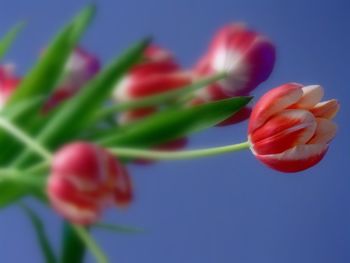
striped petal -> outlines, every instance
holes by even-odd
[[[317,127],[315,133],[313,137],[308,143],[309,144],[327,144],[333,139],[336,134],[337,129],[337,125],[333,122],[327,119],[319,118],[316,119],[317,123]]]
[[[293,83],[289,83],[273,89],[266,93],[257,103],[254,107],[250,118],[249,127],[249,132],[250,134],[265,123],[267,120],[275,114],[285,109],[299,101],[303,94],[302,89],[303,86],[301,84]]]
[[[314,116],[310,112],[303,110],[285,110],[271,118],[262,126],[253,133],[250,137],[251,143],[252,141],[254,151],[260,154],[274,154],[283,152],[297,145],[304,144],[312,138],[316,129],[316,122]]]
[[[322,87],[319,85],[310,85],[302,88],[303,94],[303,95],[299,101],[297,102],[295,106],[296,108],[309,109],[313,107],[318,103],[320,102],[324,95],[324,91]]]
[[[333,119],[339,110],[340,106],[337,100],[333,99],[331,100],[330,100],[318,103],[311,109],[310,110],[314,115],[316,117],[328,119]]]
[[[292,148],[282,153],[277,154],[263,155],[256,154],[257,158],[266,165],[273,169],[283,172],[290,173],[299,172],[309,168],[315,165],[320,161],[321,161],[328,149],[328,144],[308,144],[306,145],[299,145]]]

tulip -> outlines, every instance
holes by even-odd
[[[143,62],[133,67],[119,84],[115,87],[114,96],[115,100],[121,102],[131,101],[145,97],[159,94],[170,90],[179,88],[189,84],[192,80],[192,76],[180,71],[180,67],[175,60],[171,53],[156,46],[151,46],[146,49]]]
[[[77,142],[67,145],[62,148],[54,155],[51,167],[51,172],[48,181],[47,192],[51,203],[58,213],[68,220],[76,224],[89,225],[94,223],[100,218],[101,214],[105,208],[113,204],[124,206],[130,204],[132,197],[132,187],[130,178],[126,170],[110,153],[95,145],[83,142]]]
[[[100,62],[96,56],[88,52],[80,47],[74,48],[74,50],[65,66],[64,75],[60,86],[65,87],[72,87],[76,91],[80,89],[84,85],[93,77],[99,72],[100,68]]]
[[[168,51],[155,45],[152,45],[145,50],[143,62],[133,67],[116,87],[113,96],[117,102],[129,102],[144,98],[148,96],[158,95],[164,92],[180,88],[184,86],[189,85],[192,81],[192,75],[181,71],[180,68],[173,55]],[[158,111],[158,107],[148,107],[146,108],[141,108],[121,113],[118,118],[120,124],[127,124],[150,115]]]
[[[18,86],[20,82],[20,78],[14,76],[13,72],[14,70],[12,65],[3,65],[5,66],[0,66],[0,109],[2,109],[12,94]]]
[[[195,101],[209,102],[228,98],[236,96],[245,96],[250,94],[250,92],[269,77],[273,69],[275,61],[275,46],[264,36],[251,30],[240,24],[230,24],[220,29],[216,34],[209,47],[208,51],[194,68],[194,74],[198,77],[206,76],[222,72],[228,73],[228,77],[224,80],[210,85],[198,91],[196,95]],[[249,109],[244,109],[244,112],[238,113],[241,117],[232,117],[225,121],[224,125],[233,124],[239,122],[248,118]]]
[[[200,76],[224,72],[228,73],[228,78],[201,91],[205,95],[215,100],[234,96],[247,95],[261,83],[267,79],[270,75],[274,66],[275,60],[275,47],[266,37],[258,33],[248,29],[240,24],[231,24],[224,27],[218,31],[209,47],[208,53],[202,58],[194,70],[196,74]]]
[[[323,92],[322,87],[317,85],[305,86],[295,83],[289,83],[271,90],[265,94],[257,103],[253,109],[249,123],[249,139],[253,154],[262,162],[268,166],[279,171],[286,172],[296,172],[304,170],[318,163],[324,156],[327,151],[330,142],[336,134],[337,126],[332,120],[339,109],[339,103],[334,99],[322,102]]]

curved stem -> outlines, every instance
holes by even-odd
[[[2,117],[0,117],[0,127],[1,127],[8,132],[17,139],[25,144],[31,149],[34,151],[44,159],[50,161],[52,156],[50,152],[43,147],[43,146],[39,144],[28,135],[9,121],[6,119]]]
[[[98,263],[108,263],[108,259],[100,248],[95,241],[84,227],[73,225],[73,229],[74,229],[76,233],[90,250],[94,255]]]
[[[110,152],[120,157],[133,158],[153,159],[160,160],[190,159],[217,155],[226,153],[239,151],[242,150],[247,149],[251,146],[248,141],[240,143],[226,146],[216,147],[204,149],[183,151],[175,151],[171,152],[167,151],[160,151],[148,150],[125,148],[117,147],[108,149]]]

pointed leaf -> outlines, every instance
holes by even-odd
[[[20,206],[23,210],[31,222],[32,225],[36,233],[38,241],[46,263],[56,263],[57,261],[53,250],[49,240],[46,233],[44,225],[42,221],[38,215],[31,208],[24,204],[20,204]]]
[[[189,108],[179,109],[171,109],[154,115],[120,129],[112,129],[104,133],[100,134],[96,141],[104,146],[112,147],[113,146],[149,146],[162,143],[177,138],[182,137],[194,132],[209,128],[229,117],[247,104],[252,99],[249,97],[237,97],[235,98],[227,99],[197,106]]]
[[[23,29],[25,25],[25,23],[23,22],[21,22],[17,24],[8,32],[6,34],[0,41],[0,59],[2,59],[6,54],[9,49],[10,48],[17,37],[17,36]]]

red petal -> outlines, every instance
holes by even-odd
[[[301,98],[303,93],[301,84],[293,83],[288,83],[273,89],[268,92],[262,97],[261,97],[257,103],[254,107],[250,118],[249,127],[249,133],[251,134],[255,130],[261,126],[271,117],[281,111],[296,103]]]
[[[257,158],[266,165],[276,170],[283,172],[290,173],[299,172],[309,168],[315,165],[320,161],[321,161],[328,149],[328,145],[322,144],[311,144],[309,145],[299,145],[282,153],[278,154],[264,155],[256,155]]]

